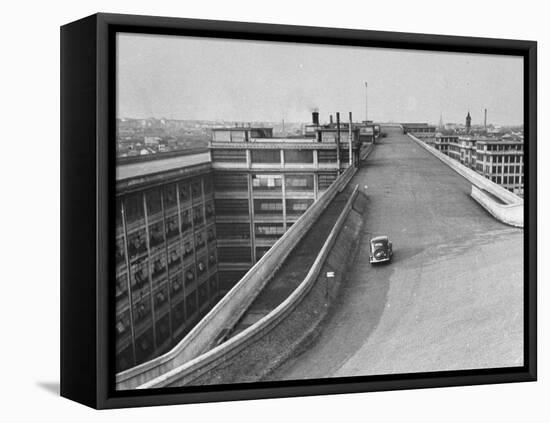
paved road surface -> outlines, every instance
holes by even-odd
[[[381,139],[351,184],[367,185],[368,202],[365,228],[356,259],[330,317],[318,340],[305,352],[289,361],[269,378],[276,380],[497,367],[522,365],[523,337],[523,231],[503,225],[486,213],[469,195],[471,186],[468,182],[396,129],[384,128],[389,135]],[[368,261],[368,243],[371,236],[388,234],[394,243],[394,261],[388,265],[371,266]]]

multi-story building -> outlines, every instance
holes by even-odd
[[[174,346],[223,295],[218,285],[217,268],[218,255],[216,245],[213,183],[209,153],[190,156],[171,157],[152,161],[134,162],[117,166],[116,199],[116,274],[115,287],[116,309],[116,369],[120,371],[150,359]]]
[[[275,242],[334,181],[342,170],[350,164],[350,127],[343,124],[339,131],[333,124],[319,125],[314,113],[314,128],[307,136],[288,138],[274,138],[271,128],[235,127],[213,129],[210,145],[214,172],[214,180],[217,240],[219,257],[219,279],[222,292],[230,289],[254,263],[258,261]],[[360,128],[352,125],[351,136],[351,161],[357,163],[358,157]],[[338,136],[341,140],[338,149]]]
[[[523,195],[523,177],[524,173],[523,154],[523,141],[471,135],[467,136],[455,134],[445,134],[437,133],[435,140],[435,148],[448,156],[479,173],[494,182],[519,195]]]
[[[435,135],[434,146],[437,150],[458,160],[460,156],[460,150],[458,147],[458,141],[459,135],[455,134],[447,134],[439,132]]]
[[[524,190],[524,146],[523,141],[515,140],[506,141],[497,139],[486,138],[478,141],[476,144],[476,171],[492,181],[519,195],[523,196]]]

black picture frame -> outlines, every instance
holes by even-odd
[[[536,309],[537,173],[537,44],[533,41],[526,41],[326,28],[111,14],[96,14],[61,27],[61,396],[98,409],[298,396],[513,382],[535,381],[537,377]],[[113,210],[115,161],[114,150],[108,143],[115,131],[115,37],[116,32],[136,32],[150,34],[189,35],[224,38],[423,50],[524,56],[524,109],[526,172],[525,176],[524,317],[524,367],[323,379],[285,382],[273,382],[148,390],[118,391],[114,390],[113,335],[108,278],[113,266],[112,257]]]

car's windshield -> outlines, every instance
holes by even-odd
[[[372,248],[375,250],[381,248],[386,248],[386,242],[382,241],[377,241],[372,243]]]

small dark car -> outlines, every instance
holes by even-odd
[[[393,253],[392,244],[389,240],[388,236],[378,236],[370,240],[370,252],[369,257],[370,263],[386,262],[391,260]]]

